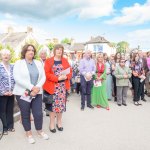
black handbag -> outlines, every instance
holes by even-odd
[[[43,91],[43,102],[46,104],[52,104],[54,100],[53,97],[53,95],[48,93],[49,92]]]

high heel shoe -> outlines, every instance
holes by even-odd
[[[57,123],[56,126],[59,131],[63,131],[63,127],[58,127]]]

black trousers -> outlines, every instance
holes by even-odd
[[[23,126],[25,131],[30,131],[31,129],[31,125],[30,116],[31,110],[34,118],[34,122],[36,130],[42,130],[43,119],[42,106],[42,96],[43,95],[39,94],[31,101],[31,103],[25,101],[21,99],[20,100],[20,96],[16,96],[16,98],[18,102],[19,107],[21,112],[22,122]]]
[[[141,99],[145,98],[144,97],[144,80],[141,84],[140,79],[140,78],[132,76],[134,77],[131,79],[133,79],[133,83],[134,95],[134,99],[132,100],[137,101],[139,101],[141,96]]]
[[[0,117],[3,123],[3,127],[4,131],[7,131],[9,129],[14,128],[13,112],[14,104],[14,95],[12,96],[0,96]]]
[[[77,84],[76,87],[76,91],[78,95],[80,91],[81,94],[81,83],[75,83]]]
[[[116,82],[116,78],[113,74],[112,77],[113,83],[114,87],[113,85],[114,91],[114,97],[117,97],[117,89]]]

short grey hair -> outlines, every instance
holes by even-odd
[[[9,55],[10,55],[10,60],[11,58],[11,54],[10,50],[6,49],[2,49],[1,51],[0,49],[0,60],[2,60],[2,56],[6,54]]]
[[[10,50],[6,49],[2,49],[0,52],[0,55],[2,55],[6,54],[11,55],[11,54]]]
[[[45,55],[49,55],[49,48],[45,46],[43,47],[39,50],[38,55],[39,55],[43,52],[47,54]]]

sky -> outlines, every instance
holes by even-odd
[[[0,33],[7,32],[7,27],[12,26],[15,31],[25,31],[27,26],[31,26],[37,39],[41,42],[43,42],[47,39],[57,38],[61,40],[65,38],[71,38],[75,39],[75,42],[87,42],[91,37],[101,36],[105,37],[108,41],[113,42],[127,41],[130,45],[130,48],[135,48],[139,45],[141,49],[146,50],[146,49],[150,50],[150,0],[131,0],[127,1],[119,0],[71,0],[17,0],[14,1],[10,0],[0,0]]]

